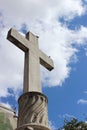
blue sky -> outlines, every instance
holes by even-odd
[[[17,100],[19,96],[22,92],[23,84],[24,53],[8,41],[6,39],[7,31],[12,27],[22,33],[27,33],[25,32],[30,31],[39,36],[39,43],[40,49],[53,59],[55,68],[52,72],[49,72],[41,66],[41,74],[42,90],[44,94],[46,94],[49,100],[48,105],[49,120],[50,120],[52,126],[52,130],[56,130],[56,128],[61,127],[63,123],[64,118],[75,117],[80,120],[84,120],[87,115],[87,67],[86,69],[87,63],[87,0],[60,0],[62,1],[54,0],[36,0],[38,1],[32,0],[22,0],[16,1],[6,0],[8,1],[2,0],[4,1],[0,1],[0,91],[1,89],[0,96],[0,102],[12,108],[17,107]]]
[[[73,64],[72,65],[72,71],[69,78],[65,80],[65,81],[62,85],[62,87],[57,87],[49,89],[50,88],[45,88],[44,87],[43,92],[47,94],[49,98],[49,118],[54,121],[53,123],[56,128],[60,127],[63,124],[64,118],[69,118],[70,120],[70,117],[74,117],[84,121],[86,119],[87,115],[87,91],[86,93],[87,87],[87,71],[86,67],[87,63],[87,58],[84,54],[84,50],[82,49],[81,48],[79,54],[78,52],[78,57],[79,61],[77,63]]]

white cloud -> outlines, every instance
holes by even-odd
[[[22,52],[17,48],[11,44],[6,40],[6,34],[3,34],[3,32],[7,33],[7,30],[5,30],[2,32],[2,36],[0,40],[1,44],[0,45],[0,92],[1,90],[0,96],[5,97],[10,95],[12,94],[8,93],[8,88],[10,88],[14,90],[14,94],[19,92],[17,91],[24,86],[22,85],[23,79],[23,70],[22,70],[24,62],[23,64],[23,52]]]
[[[87,100],[81,99],[80,98],[77,102],[77,104],[87,104]]]
[[[52,20],[55,19],[55,20],[59,18],[60,17],[65,17],[67,20],[73,18],[77,16],[80,16],[85,12],[86,8],[84,5],[83,7],[82,0],[60,0],[62,1],[56,0],[41,0],[43,1],[39,0],[35,1],[36,0],[22,0],[16,1],[18,0],[13,1],[9,0],[2,0],[4,1],[0,1],[0,9],[3,13],[4,14],[3,18],[5,25],[9,25],[11,26],[16,25],[20,27],[20,24],[24,22],[26,22],[29,26],[30,29],[32,27],[30,27],[38,18],[38,20],[42,20],[49,23],[51,19]]]
[[[43,46],[45,42],[46,44],[46,49],[43,51],[49,52],[49,53],[52,57],[54,61],[55,68],[53,72],[52,73],[47,75],[47,71],[43,72],[44,74],[42,75],[46,77],[42,78],[44,80],[45,78],[50,80],[46,80],[46,85],[47,83],[48,85],[48,86],[61,85],[64,80],[69,76],[70,70],[71,69],[70,66],[68,66],[70,62],[74,61],[72,60],[77,60],[75,56],[78,51],[76,48],[72,47],[72,44],[75,43],[77,45],[81,45],[86,44],[85,39],[86,41],[86,34],[85,36],[87,29],[85,27],[81,27],[78,31],[74,31],[68,30],[66,27],[62,26],[64,27],[58,26],[56,24],[56,28],[53,28],[51,32],[50,30],[46,32],[41,36],[41,40],[43,39],[47,39],[43,41],[42,40],[42,44]],[[50,47],[49,44],[46,43],[50,43]],[[45,81],[43,81],[44,82],[45,84]],[[44,46],[43,48],[45,48]],[[47,78],[48,77],[50,78]]]
[[[44,52],[51,56],[54,61],[55,69],[51,72],[46,71],[43,69],[41,69],[42,73],[41,72],[42,78],[42,82],[43,82],[45,86],[49,86],[49,87],[61,85],[65,80],[69,76],[71,68],[69,65],[70,63],[75,61],[76,59],[77,61],[76,54],[79,51],[74,47],[72,46],[73,42],[76,46],[80,45],[84,45],[87,44],[86,42],[87,38],[87,28],[82,26],[77,30],[73,30],[73,31],[67,28],[67,26],[62,24],[58,21],[60,17],[64,17],[66,21],[67,20],[70,20],[76,17],[76,16],[80,16],[86,13],[86,6],[83,5],[82,0],[60,0],[62,1],[54,0],[47,0],[49,1],[43,0],[36,0],[38,1],[32,0],[18,0],[13,1],[9,0],[2,0],[4,1],[0,1],[0,49],[0,89],[1,91],[0,96],[4,97],[9,95],[8,90],[8,88],[12,88],[14,90],[14,94],[16,93],[22,88],[23,84],[23,61],[24,55],[22,51],[21,51],[5,39],[8,31],[10,27],[14,27],[19,30],[20,30],[24,22],[27,26],[27,30],[30,30],[35,34],[39,35],[39,39],[40,47]]]
[[[82,105],[87,104],[87,100],[85,99],[79,99],[77,102],[77,104],[84,104]],[[87,91],[82,92],[85,94],[87,94]]]
[[[54,124],[50,121],[49,122],[49,126],[51,129],[52,130],[56,130],[57,129]]]
[[[60,118],[67,119],[67,118],[71,119],[72,118],[77,118],[73,115],[69,114],[65,113],[67,114],[59,115],[57,116]]]
[[[85,94],[87,94],[87,91],[84,91]]]

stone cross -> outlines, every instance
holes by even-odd
[[[49,57],[40,50],[38,46],[38,37],[33,34],[30,32],[29,31],[26,35],[26,38],[19,33],[14,29],[11,28],[8,32],[7,39],[13,43],[15,45],[25,52],[25,56],[24,71],[24,79],[23,92],[25,93],[30,91],[34,91],[41,92],[41,88],[40,75],[40,64],[42,65],[50,71],[54,68],[53,62],[50,57]]]

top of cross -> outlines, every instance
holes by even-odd
[[[10,29],[8,32],[7,39],[13,43],[15,45],[25,52],[25,58],[24,73],[24,93],[30,91],[36,91],[41,92],[40,74],[40,66],[39,64],[43,65],[46,68],[51,71],[54,67],[54,65],[52,59],[49,57],[39,49],[38,44],[38,37],[36,36],[30,32],[29,31],[26,35],[26,38],[19,33],[14,29]]]

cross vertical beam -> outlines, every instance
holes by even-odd
[[[32,33],[28,32],[26,35],[27,40],[28,40],[32,43],[29,43],[34,45],[33,48],[34,49],[30,49],[26,52],[25,53],[25,58],[24,73],[24,93],[30,91],[34,91],[38,90],[36,91],[41,92],[41,88],[40,75],[39,59],[38,44],[38,37],[34,36]]]
[[[39,49],[38,44],[38,37],[33,34],[30,32],[27,33],[25,38],[24,36],[23,36],[14,29],[10,29],[8,32],[7,39],[10,41],[19,48],[24,51],[25,55],[24,72],[24,85],[23,92],[25,93],[30,91],[34,91],[41,92],[41,88],[40,75],[40,64],[44,66],[46,68],[51,71],[54,67],[54,65],[52,59],[50,58]]]

